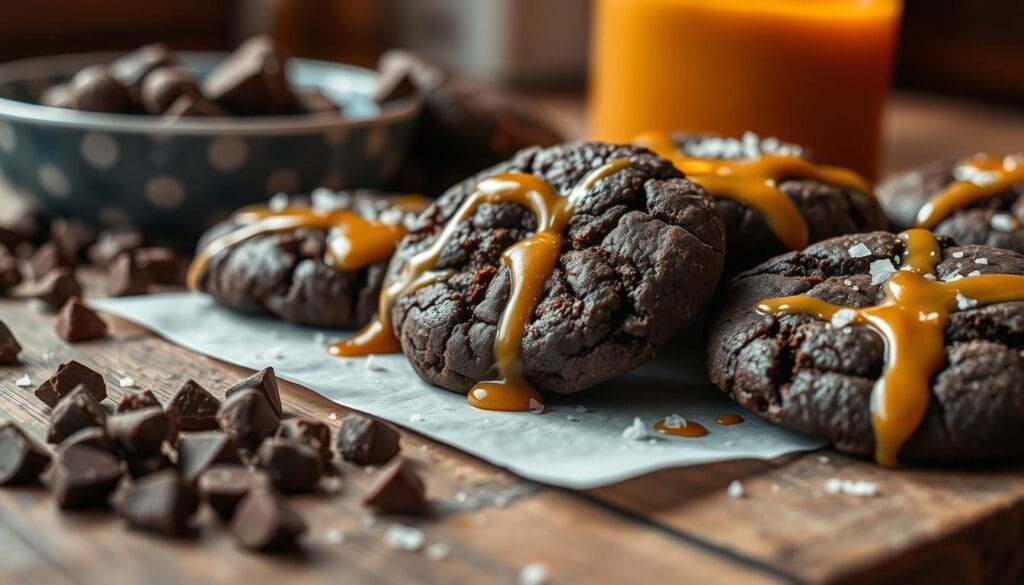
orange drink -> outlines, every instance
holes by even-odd
[[[597,139],[624,142],[647,130],[711,132],[737,136],[748,130],[801,144],[811,149],[819,161],[849,167],[871,178],[877,171],[881,114],[889,87],[902,0],[595,0],[590,99],[591,134]]]

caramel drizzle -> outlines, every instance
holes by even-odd
[[[560,195],[548,182],[534,175],[521,173],[505,173],[483,180],[465,200],[429,247],[413,256],[406,262],[398,276],[387,283],[381,295],[376,318],[352,338],[331,347],[331,354],[342,356],[360,356],[376,353],[400,351],[400,344],[395,337],[390,315],[397,300],[419,288],[447,276],[434,268],[443,249],[448,245],[459,226],[470,218],[481,204],[511,202],[527,208],[537,219],[537,228],[533,235],[510,246],[502,255],[502,262],[509,269],[511,278],[509,299],[499,320],[494,349],[499,379],[479,382],[471,388],[468,398],[471,405],[488,410],[524,411],[543,404],[542,397],[523,376],[520,357],[521,347],[527,325],[541,297],[545,284],[553,271],[563,244],[562,236],[578,202],[598,181],[623,169],[632,163],[624,159],[610,162],[590,173],[565,196]]]
[[[730,426],[742,423],[745,421],[740,415],[730,413],[728,414],[722,414],[715,417],[716,424],[724,426]]]
[[[690,438],[696,438],[708,435],[707,429],[700,423],[690,420],[685,421],[686,424],[669,426],[668,419],[663,419],[654,423],[654,429],[664,435],[676,436]]]
[[[882,376],[875,384],[871,398],[872,423],[876,442],[875,459],[884,466],[894,467],[897,463],[899,450],[918,428],[926,413],[931,394],[931,379],[945,364],[945,330],[950,314],[964,301],[970,300],[971,306],[1024,300],[1024,276],[997,274],[971,276],[947,282],[935,281],[935,268],[941,259],[941,250],[933,234],[925,229],[912,229],[898,235],[907,244],[900,270],[892,275],[885,285],[885,297],[878,305],[862,308],[838,306],[805,294],[760,300],[755,309],[766,315],[807,315],[834,323],[838,313],[844,311],[839,320],[853,325],[869,327],[885,340],[885,363]]]
[[[999,195],[1013,188],[1015,184],[1024,183],[1024,161],[1014,156],[999,158],[986,155],[979,155],[968,160],[958,163],[956,170],[967,178],[952,182],[923,205],[916,215],[916,226],[931,229],[950,215],[953,211],[964,208],[978,201]]]
[[[385,261],[393,255],[397,243],[407,232],[403,225],[369,220],[349,210],[337,210],[322,212],[306,207],[291,207],[275,210],[262,206],[251,206],[239,210],[232,218],[242,226],[208,242],[197,255],[189,267],[187,282],[189,288],[196,290],[213,257],[252,238],[266,234],[284,232],[302,228],[322,229],[330,232],[324,259],[326,263],[340,270],[357,270],[376,263]],[[412,197],[396,198],[396,206],[412,210]]]
[[[676,146],[667,132],[649,132],[639,136],[633,141],[669,160],[688,178],[702,186],[714,197],[734,199],[751,207],[763,214],[776,237],[790,250],[802,249],[809,244],[809,228],[799,210],[790,198],[778,188],[778,183],[788,178],[804,178],[872,194],[870,183],[854,172],[843,168],[815,164],[797,155],[762,154],[758,159],[727,160],[692,158]]]

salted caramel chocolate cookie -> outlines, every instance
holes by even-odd
[[[398,241],[407,231],[405,223],[425,205],[421,198],[412,196],[389,196],[375,191],[336,192],[317,190],[311,198],[274,199],[269,206],[245,208],[212,229],[200,240],[197,255],[189,270],[189,287],[210,294],[221,304],[243,311],[270,313],[289,321],[320,326],[355,328],[365,324],[375,311],[386,267]]]
[[[711,380],[743,406],[781,425],[831,441],[840,451],[873,456],[888,467],[901,462],[944,462],[994,459],[1024,453],[1024,268],[1024,256],[1011,251],[978,245],[959,246],[950,238],[919,228],[897,234],[882,232],[842,236],[770,260],[732,280],[725,289],[721,309],[710,325],[708,364]]]
[[[877,191],[880,202],[893,224],[899,228],[924,227],[951,237],[961,244],[978,244],[1024,252],[1024,153],[1002,156],[979,154],[956,161],[936,161],[894,176],[882,183]]]
[[[706,188],[715,199],[726,226],[726,275],[734,274],[784,252],[801,249],[811,243],[839,235],[884,229],[888,225],[867,181],[849,170],[815,163],[809,151],[796,144],[782,142],[774,138],[763,138],[749,132],[740,138],[702,135],[651,133],[640,136],[636,141],[672,160],[690,179]]]
[[[709,303],[722,269],[724,237],[720,216],[706,191],[688,180],[668,161],[641,147],[579,141],[545,149],[531,148],[451,188],[418,218],[418,223],[400,245],[391,265],[377,320],[352,339],[334,348],[342,356],[402,350],[418,374],[430,383],[468,395],[473,405],[496,410],[536,409],[543,399],[537,390],[563,394],[575,393],[640,366]]]
[[[393,50],[384,54],[379,65],[381,80],[376,99],[382,103],[417,93],[422,97],[423,107],[408,154],[396,176],[396,189],[438,195],[456,183],[479,171],[508,159],[521,149],[532,146],[551,146],[563,140],[559,133],[517,101],[472,81],[455,75],[407,51]]]

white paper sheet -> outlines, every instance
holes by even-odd
[[[387,419],[510,470],[529,479],[570,488],[588,488],[613,483],[662,468],[742,458],[769,458],[821,446],[820,442],[771,425],[734,404],[708,383],[698,350],[675,347],[666,348],[654,362],[627,375],[571,397],[549,397],[543,414],[488,412],[468,406],[465,397],[421,382],[402,355],[378,355],[371,358],[335,358],[325,353],[325,340],[339,339],[345,333],[299,327],[268,318],[244,315],[219,307],[209,297],[193,293],[166,294],[94,301],[93,307],[143,325],[174,343],[228,362],[255,369],[271,364],[281,377],[311,389],[337,403]],[[696,439],[658,436],[650,425],[673,412],[705,425],[710,434]],[[636,417],[641,418],[653,439],[639,441],[623,438],[623,431]],[[714,417],[726,413],[742,414],[746,422],[732,426],[715,425]]]

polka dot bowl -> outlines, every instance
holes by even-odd
[[[376,72],[346,65],[298,59],[291,60],[287,74],[295,86],[317,88],[340,105],[345,115],[325,114],[237,118],[187,118],[168,122],[154,116],[100,114],[38,105],[38,97],[52,84],[65,80],[84,66],[113,61],[114,54],[84,54],[24,60],[0,65],[0,182],[24,199],[53,214],[78,218],[100,225],[132,223],[158,239],[188,245],[206,228],[240,207],[279,192],[303,192],[322,186],[334,189],[381,186],[397,167],[411,134],[419,103],[412,98],[379,108],[371,98],[378,81]],[[212,69],[222,55],[181,52],[183,63],[200,77]]]

